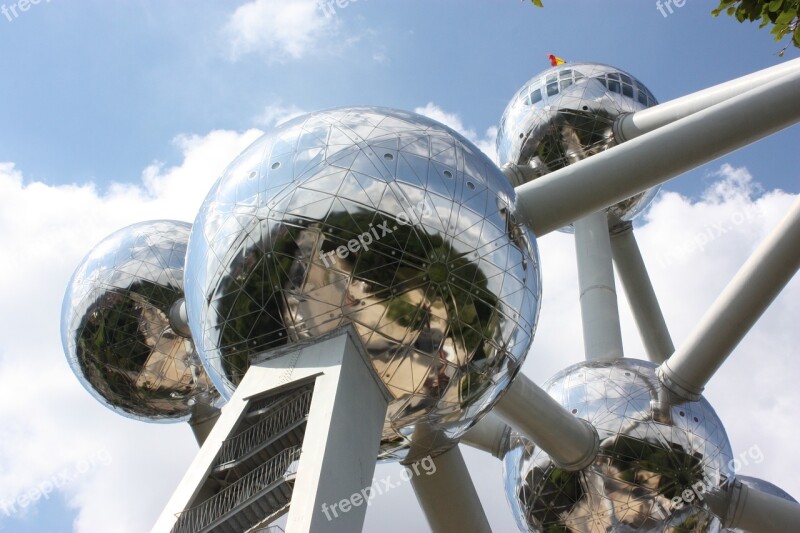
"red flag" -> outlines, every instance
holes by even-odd
[[[551,66],[555,67],[565,63],[567,62],[563,59],[554,55],[555,54],[549,54],[548,58],[550,59],[551,65]]]

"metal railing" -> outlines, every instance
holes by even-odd
[[[171,533],[195,533],[201,531],[280,480],[288,478],[294,473],[295,469],[290,470],[294,462],[298,460],[301,452],[300,447],[293,447],[282,451],[273,458],[246,475],[235,483],[227,487],[198,506],[186,510],[178,515],[178,519]]]
[[[274,411],[266,415],[261,421],[239,434],[226,440],[221,446],[215,466],[221,466],[236,461],[284,430],[295,424],[307,416],[310,406],[312,390],[308,389],[299,394],[291,401],[281,406]]]
[[[267,409],[277,408],[283,404],[291,402],[298,396],[312,389],[314,387],[303,386],[290,392],[275,396],[271,396],[256,400],[251,400],[247,408],[248,414]]]

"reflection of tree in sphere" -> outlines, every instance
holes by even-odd
[[[325,111],[301,117],[262,137],[232,163],[209,194],[193,229],[187,259],[187,301],[191,328],[205,365],[223,394],[230,395],[249,367],[265,350],[322,334],[349,323],[353,325],[392,396],[383,435],[382,457],[403,457],[411,440],[418,446],[413,455],[443,450],[479,416],[490,408],[519,367],[529,348],[538,313],[540,282],[535,242],[514,216],[514,190],[494,164],[460,135],[429,119],[401,111],[362,107]]]
[[[616,143],[612,129],[615,121],[620,115],[656,105],[656,100],[645,86],[627,73],[606,65],[582,63],[568,63],[547,70],[531,79],[514,96],[508,105],[501,120],[497,140],[498,155],[502,164],[509,163],[532,167],[538,176],[557,170],[613,147]],[[611,214],[623,220],[630,220],[643,211],[657,193],[657,187],[618,203],[609,209]]]
[[[675,399],[661,386],[652,363],[621,358],[611,363],[587,362],[574,365],[559,373],[544,386],[549,393],[567,409],[596,426],[600,439],[600,451],[593,464],[578,472],[569,472],[557,466],[546,453],[519,435],[512,433],[509,450],[504,459],[506,493],[520,528],[525,531],[612,531],[693,532],[719,531],[720,523],[697,495],[725,488],[733,476],[730,467],[732,453],[724,427],[707,401],[686,402]]]
[[[212,403],[219,397],[203,368],[191,341],[176,334],[168,322],[171,306],[183,297],[183,267],[191,225],[171,220],[139,223],[112,234],[94,248],[77,269],[67,289],[62,309],[62,340],[71,367],[85,387],[100,401],[115,411],[133,418],[154,421],[181,421],[189,418],[191,405],[198,399]]]

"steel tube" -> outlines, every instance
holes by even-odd
[[[623,350],[617,296],[615,284],[607,216],[604,211],[599,211],[575,222],[575,238],[585,355],[587,361],[608,361],[623,357]]]
[[[674,346],[634,234],[632,224],[628,222],[616,227],[611,235],[611,249],[615,265],[649,360],[659,364],[664,362],[674,351]]]
[[[418,501],[425,515],[431,530],[435,533],[461,533],[465,531],[473,531],[477,533],[491,533],[491,529],[460,450],[457,446],[432,459],[435,469],[429,467],[424,471],[420,468],[421,463],[413,463],[405,467]]]
[[[641,111],[624,115],[618,119],[614,132],[616,139],[620,142],[629,140],[724,101],[779,78],[786,74],[800,70],[800,59],[795,59],[774,66],[661,104]]]
[[[469,446],[491,454],[497,458],[502,459],[506,449],[510,434],[511,428],[496,415],[490,411],[461,437],[460,442]]]
[[[599,437],[593,426],[588,422],[573,415],[562,406],[546,392],[520,372],[514,380],[506,393],[495,406],[494,412],[513,428],[541,447],[561,467],[568,470],[580,470],[593,462],[599,448]]]

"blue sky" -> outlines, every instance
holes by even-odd
[[[0,264],[0,298],[17,304],[0,311],[0,502],[15,498],[100,449],[110,449],[113,460],[77,477],[56,495],[10,514],[0,509],[0,532],[142,531],[151,525],[197,449],[186,426],[152,426],[116,417],[83,392],[64,361],[57,332],[61,298],[70,274],[91,245],[126,224],[149,218],[193,219],[200,201],[224,165],[277,119],[299,111],[353,104],[370,104],[425,111],[465,132],[484,149],[491,150],[495,128],[510,96],[527,80],[548,66],[547,53],[568,59],[608,63],[634,74],[662,102],[778,63],[779,44],[763,29],[710,15],[711,2],[690,2],[664,18],[652,0],[546,2],[545,10],[517,0],[357,0],[327,18],[308,0],[200,1],[44,0],[16,17],[0,15],[0,246],[8,254]],[[796,155],[800,132],[796,126],[670,182],[640,226],[639,239],[677,344],[686,336],[719,291],[800,192]],[[800,497],[800,483],[783,466],[800,433],[784,421],[796,418],[799,334],[796,328],[800,284],[794,281],[707,391],[740,453],[759,445],[765,458],[745,473],[764,476]],[[541,240],[545,298],[537,340],[523,370],[539,383],[580,356],[572,237],[559,234]],[[502,494],[498,461],[464,450],[494,531],[512,531],[514,526]],[[426,524],[408,486],[371,506],[366,531],[422,531]],[[686,251],[686,243],[723,221],[728,230],[701,249]],[[626,354],[642,351],[628,309],[622,304]],[[396,472],[391,465],[379,467],[378,473]],[[0,6],[16,6],[18,1],[0,0]],[[800,55],[790,48],[785,60]]]
[[[361,0],[336,10],[337,31],[330,39],[312,43],[300,59],[272,58],[256,51],[230,61],[229,36],[221,29],[238,2],[169,2],[84,0],[79,4],[53,0],[34,6],[11,22],[0,16],[0,45],[5,51],[0,82],[0,160],[12,160],[32,178],[50,183],[130,181],[153,159],[173,164],[179,155],[169,142],[178,134],[201,133],[220,128],[239,130],[253,126],[266,106],[295,105],[305,110],[364,103],[412,109],[432,101],[449,112],[459,113],[465,125],[480,132],[497,123],[508,99],[524,81],[547,66],[546,55],[552,51],[567,59],[606,62],[637,75],[662,101],[777,63],[780,46],[753,24],[740,25],[728,18],[712,19],[708,3],[690,2],[665,19],[652,2],[617,0],[612,4],[596,2],[549,2],[544,11],[515,0],[470,1],[444,0]],[[793,187],[778,169],[790,167],[793,157],[791,134],[756,146],[747,156],[733,156],[732,162],[747,161],[753,171],[767,170],[782,187]]]

